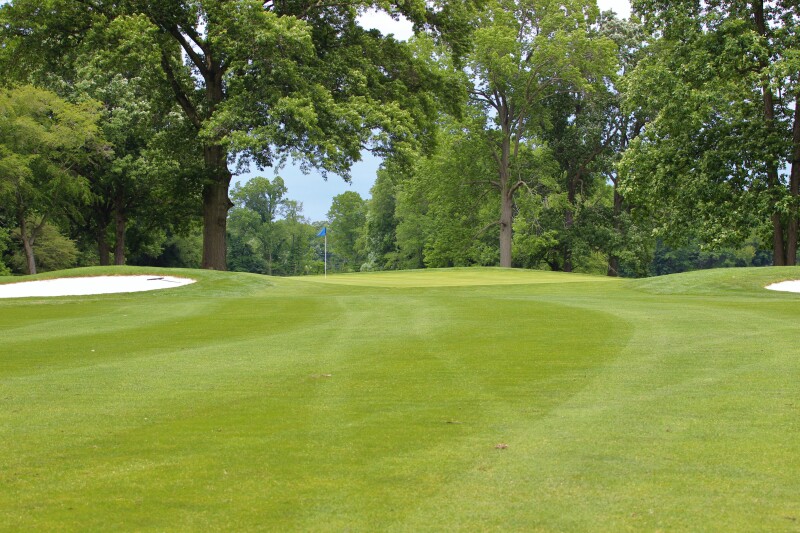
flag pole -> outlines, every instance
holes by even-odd
[[[327,227],[323,227],[320,231],[316,236],[316,238],[323,236],[324,238],[324,275],[327,279]]]

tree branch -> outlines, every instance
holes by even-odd
[[[512,186],[509,192],[509,196],[513,195],[517,190],[523,186],[525,186],[530,192],[530,187],[522,180],[520,180]]]
[[[204,78],[207,78],[209,71],[209,65],[207,65],[207,58],[205,58],[199,54],[197,52],[186,39],[177,26],[171,26],[167,30],[181,46],[195,65],[200,71]]]
[[[477,96],[487,103],[496,110],[499,111],[499,104],[488,94],[484,91],[480,90],[471,90],[470,92],[473,96]]]
[[[493,226],[496,226],[501,224],[500,220],[489,223],[476,233],[475,238],[479,237]]]
[[[187,96],[180,84],[170,64],[169,58],[163,49],[161,52],[162,57],[161,64],[166,76],[179,104],[184,111],[191,122],[198,130],[202,127],[202,120],[196,109]]]

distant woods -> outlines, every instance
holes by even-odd
[[[790,2],[633,1],[630,21],[599,11],[594,1],[488,0],[477,2],[388,2],[384,7],[415,22],[416,36],[404,44],[356,24],[362,2],[326,5],[315,2],[174,2],[136,7],[128,3],[51,0],[46,11],[34,0],[16,0],[0,7],[0,64],[5,72],[0,97],[0,273],[25,273],[81,265],[132,264],[230,269],[278,276],[321,273],[324,257],[320,228],[328,227],[328,263],[332,272],[483,265],[642,276],[716,266],[793,265],[797,263],[800,196],[800,7]],[[335,197],[325,221],[309,221],[275,172],[232,186],[234,175],[249,168],[274,169],[291,157],[306,168],[345,178],[366,149],[385,158],[368,200],[351,191]]]

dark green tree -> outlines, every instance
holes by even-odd
[[[366,216],[366,202],[357,192],[347,191],[334,197],[330,208],[327,214],[328,222],[328,240],[329,252],[337,258],[334,264],[338,265],[337,269],[343,271],[359,271],[362,264],[366,261],[365,244]]]
[[[525,148],[533,148],[546,123],[546,101],[555,93],[566,91],[573,93],[589,92],[603,88],[606,78],[615,72],[615,45],[591,30],[599,14],[595,2],[580,0],[557,3],[541,0],[491,0],[478,20],[475,35],[475,47],[468,61],[469,78],[474,81],[471,91],[471,106],[483,116],[472,133],[484,140],[488,152],[495,161],[495,171],[490,183],[499,194],[500,266],[512,267],[512,241],[515,195],[521,188],[532,185],[538,176],[520,163],[520,155]]]
[[[654,213],[660,236],[672,244],[694,237],[710,248],[738,244],[757,230],[769,236],[775,266],[796,264],[798,232],[798,198],[800,194],[800,72],[800,6],[797,2],[727,1],[722,2],[634,0],[633,4],[651,30],[662,36],[630,78],[627,93],[628,105],[653,117],[641,136],[634,141],[624,160],[626,197]]]
[[[89,190],[87,180],[78,170],[92,167],[93,162],[107,158],[108,150],[98,124],[100,116],[98,103],[91,101],[72,104],[47,91],[30,86],[24,86],[10,90],[0,90],[0,196],[7,207],[13,213],[26,260],[26,272],[36,274],[35,243],[47,224],[61,221],[70,213],[78,212],[80,206],[88,201]]]
[[[285,200],[281,210],[281,219],[277,221],[277,227],[281,240],[281,246],[279,252],[277,274],[291,276],[308,274],[314,272],[316,260],[312,243],[315,239],[318,232],[302,214],[302,204],[293,200]]]
[[[178,195],[171,195],[176,180],[192,166],[185,167],[172,156],[165,141],[165,132],[171,137],[186,136],[185,120],[175,113],[177,106],[165,86],[156,82],[160,70],[155,60],[153,47],[148,35],[146,19],[122,16],[104,27],[103,39],[107,46],[103,49],[88,49],[76,61],[75,82],[60,88],[70,98],[80,98],[86,95],[102,103],[103,115],[100,126],[114,153],[105,164],[88,170],[92,197],[83,217],[85,228],[96,240],[100,264],[109,264],[109,253],[113,246],[114,264],[126,263],[126,234],[130,223],[140,235],[150,230],[155,234],[188,218],[192,202],[198,197],[189,189]]]
[[[626,74],[632,70],[644,52],[645,40],[643,27],[636,21],[617,19],[612,12],[603,12],[593,31],[617,44],[618,71],[608,75],[602,85],[595,85],[589,90],[564,88],[548,99],[547,109],[551,126],[544,130],[543,137],[560,167],[559,189],[566,194],[563,213],[563,225],[551,226],[558,229],[557,244],[561,258],[552,265],[559,270],[570,271],[589,254],[602,254],[607,256],[607,273],[613,276],[619,273],[621,255],[628,260],[636,258],[631,252],[639,247],[626,248],[627,241],[638,242],[637,227],[630,223],[629,209],[620,192],[616,164],[633,139],[639,135],[647,119],[639,113],[623,111],[623,87]],[[582,257],[575,254],[582,249]]]
[[[378,170],[375,183],[370,191],[371,197],[367,205],[366,231],[367,235],[367,252],[369,262],[379,269],[390,269],[396,267],[397,248],[396,187],[394,181],[395,173],[387,169],[385,162],[382,168]]]
[[[145,61],[146,71],[155,73],[153,81],[168,88],[194,130],[193,144],[202,152],[203,267],[225,269],[227,213],[232,204],[227,194],[232,176],[228,163],[235,159],[241,168],[253,163],[262,168],[281,164],[290,156],[316,168],[348,178],[350,167],[366,147],[378,153],[401,152],[416,144],[431,130],[436,108],[433,90],[437,88],[437,75],[423,62],[415,59],[409,47],[375,31],[365,31],[355,22],[360,11],[377,4],[370,1],[349,2],[222,0],[127,2],[96,0],[16,0],[0,9],[3,46],[0,58],[18,76],[46,78],[54,73],[68,80],[78,58],[109,48],[109,42],[126,51],[114,32],[115,26],[139,26],[139,35],[151,43],[147,54],[136,48],[136,58]],[[377,3],[378,7],[409,17],[419,29],[437,27],[459,49],[464,49],[470,3],[415,0]]]
[[[230,214],[230,232],[238,237],[242,242],[249,244],[250,248],[263,262],[265,274],[272,275],[274,263],[283,241],[277,222],[278,217],[286,203],[285,195],[287,190],[281,177],[275,177],[271,182],[268,178],[260,177],[254,177],[245,183],[234,186],[231,196],[234,202],[234,207]]]

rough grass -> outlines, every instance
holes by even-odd
[[[10,530],[126,530],[518,531],[800,531],[800,360],[797,356],[800,296],[763,290],[769,282],[800,278],[800,269],[710,271],[638,281],[495,269],[381,273],[292,280],[219,272],[116,269],[83,269],[56,274],[160,273],[195,277],[197,284],[168,290],[124,295],[0,300],[0,528]]]

